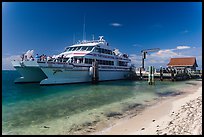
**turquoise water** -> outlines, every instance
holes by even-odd
[[[14,84],[15,79],[21,75],[16,71],[2,71],[2,133],[9,134],[68,134],[69,129],[75,124],[81,124],[85,122],[96,120],[100,121],[107,118],[106,114],[109,112],[121,112],[130,105],[136,103],[144,104],[148,100],[152,100],[168,93],[174,92],[185,85],[185,82],[180,82],[156,81],[156,85],[152,86],[148,85],[146,81],[131,81],[123,80],[117,81],[101,82],[97,85],[93,85],[89,83],[83,84],[74,84],[51,86],[41,86],[38,84]],[[49,125],[49,128],[43,128],[44,125]]]

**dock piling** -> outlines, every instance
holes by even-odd
[[[142,72],[142,67],[140,67],[139,71],[140,69],[140,79],[142,80],[143,79]]]
[[[149,66],[149,70],[148,81],[149,85],[155,84],[154,81],[154,67],[153,66]]]
[[[164,68],[160,67],[160,80],[163,81],[163,69]]]
[[[93,71],[92,80],[92,84],[97,84],[99,79],[98,65],[98,62],[95,60],[96,61],[92,62]]]
[[[174,81],[175,81],[174,70],[173,66],[172,68],[171,66],[171,72],[170,70],[171,74],[171,80]]]

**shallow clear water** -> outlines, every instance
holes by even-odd
[[[10,134],[65,134],[68,132],[69,128],[73,126],[73,124],[80,124],[89,120],[94,120],[97,118],[101,120],[105,119],[105,114],[113,111],[117,112],[121,112],[124,108],[131,104],[138,103],[144,104],[148,100],[150,101],[164,93],[174,92],[178,89],[184,86],[185,82],[173,82],[165,81],[161,82],[156,80],[156,84],[151,86],[147,84],[147,81],[129,81],[123,80],[117,81],[101,82],[97,85],[93,85],[89,83],[83,84],[74,84],[51,86],[41,86],[38,84],[14,84],[15,79],[20,76],[17,71],[2,71],[2,121],[3,133]],[[41,128],[45,125],[49,125],[51,127],[46,129]]]

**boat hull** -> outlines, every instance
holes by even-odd
[[[81,68],[77,69],[72,69],[54,68],[41,68],[43,72],[47,75],[48,78],[45,79],[40,82],[40,85],[48,85],[61,84],[78,83],[91,82],[92,80],[92,76],[90,75],[89,68],[83,69]],[[99,81],[103,81],[116,80],[125,79],[127,78],[130,71],[120,70],[105,70],[99,69]]]
[[[33,61],[31,63],[30,61],[26,62],[25,61],[22,65],[22,62],[18,61],[12,61],[12,63],[15,69],[20,73],[22,77],[18,78],[13,82],[18,83],[41,83],[39,82],[46,78],[48,77],[44,74],[44,73],[40,68],[37,63]]]

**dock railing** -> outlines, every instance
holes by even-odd
[[[187,69],[183,69],[169,68],[162,68],[162,73],[161,71],[161,67],[160,70],[158,69],[155,70],[154,75],[155,81],[156,79],[159,80],[160,78],[161,82],[163,80],[170,80],[174,81],[190,79],[198,78],[202,78],[202,71],[200,70],[195,70],[195,71],[193,70],[191,71]],[[136,68],[135,71],[137,77],[139,77],[136,79],[144,80],[148,80],[149,71],[147,70],[148,71],[142,70],[139,69],[141,68]],[[142,75],[142,79],[141,77]]]

